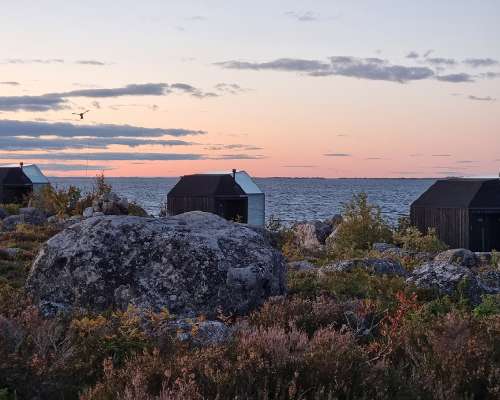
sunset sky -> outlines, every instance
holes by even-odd
[[[256,176],[392,177],[493,176],[500,172],[500,0],[471,0],[219,1],[172,1],[148,0],[94,1],[6,1],[0,14],[0,164],[36,162],[49,175],[92,176],[103,169],[107,176],[172,176],[212,170],[243,169]],[[90,110],[82,121],[72,113]]]

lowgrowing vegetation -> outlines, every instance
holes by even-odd
[[[289,293],[286,297],[272,298],[248,317],[220,316],[220,320],[234,327],[234,335],[226,342],[203,346],[179,340],[175,332],[164,328],[173,317],[168,312],[143,314],[132,308],[124,312],[110,310],[101,314],[77,314],[45,319],[24,294],[23,285],[29,266],[41,243],[54,233],[49,227],[37,228],[22,226],[15,231],[1,234],[0,247],[17,247],[25,250],[18,258],[0,258],[0,400],[20,399],[145,400],[256,399],[262,400],[381,399],[497,399],[500,395],[500,296],[485,296],[480,306],[474,307],[459,295],[439,297],[436,293],[407,286],[402,278],[371,275],[363,271],[318,273],[307,271],[289,273]],[[337,259],[370,254],[372,244],[379,241],[395,242],[412,251],[436,251],[442,248],[432,231],[423,236],[408,226],[394,234],[376,207],[369,205],[364,196],[358,196],[347,206],[339,242],[323,257]],[[291,242],[290,232],[275,220],[273,229],[278,236],[278,244],[286,251]],[[196,336],[198,321],[193,320],[192,335]],[[61,211],[68,212],[67,203],[62,201]]]

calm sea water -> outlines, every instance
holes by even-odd
[[[428,179],[332,179],[310,178],[256,178],[256,182],[266,195],[266,217],[273,215],[286,222],[317,219],[324,219],[341,212],[343,203],[351,199],[353,194],[363,192],[367,193],[370,201],[380,206],[385,216],[392,222],[396,221],[399,216],[409,214],[409,205],[435,181]],[[150,213],[154,215],[158,214],[168,192],[177,182],[178,178],[107,178],[108,182],[113,185],[113,190],[131,201],[135,201],[141,205]],[[52,183],[60,187],[75,185],[84,191],[91,191],[93,184],[93,178],[50,178]]]

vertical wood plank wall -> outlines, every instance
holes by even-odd
[[[421,207],[411,206],[411,223],[419,229],[423,233],[427,232],[428,228],[435,228],[439,238],[449,246],[453,248],[469,248],[469,212],[467,208],[443,208]]]

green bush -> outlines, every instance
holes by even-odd
[[[366,251],[370,250],[373,244],[377,242],[392,242],[392,232],[389,225],[382,216],[381,209],[377,206],[369,203],[366,193],[361,193],[353,196],[352,200],[344,205],[344,209],[342,214],[343,220],[339,225],[331,242],[327,243],[327,250],[330,256],[337,259],[358,257],[363,255]]]
[[[134,202],[130,202],[128,208],[128,215],[144,217],[146,217],[149,215],[148,214],[141,206]]]
[[[473,311],[474,315],[479,318],[484,317],[495,315],[500,315],[500,294],[495,295],[486,295],[482,296],[482,303],[475,307]]]
[[[435,229],[429,228],[427,233],[425,235],[421,233],[419,229],[415,227],[407,227],[406,229],[395,233],[394,238],[395,242],[405,250],[421,252],[437,253],[448,249],[448,246],[439,239]]]

